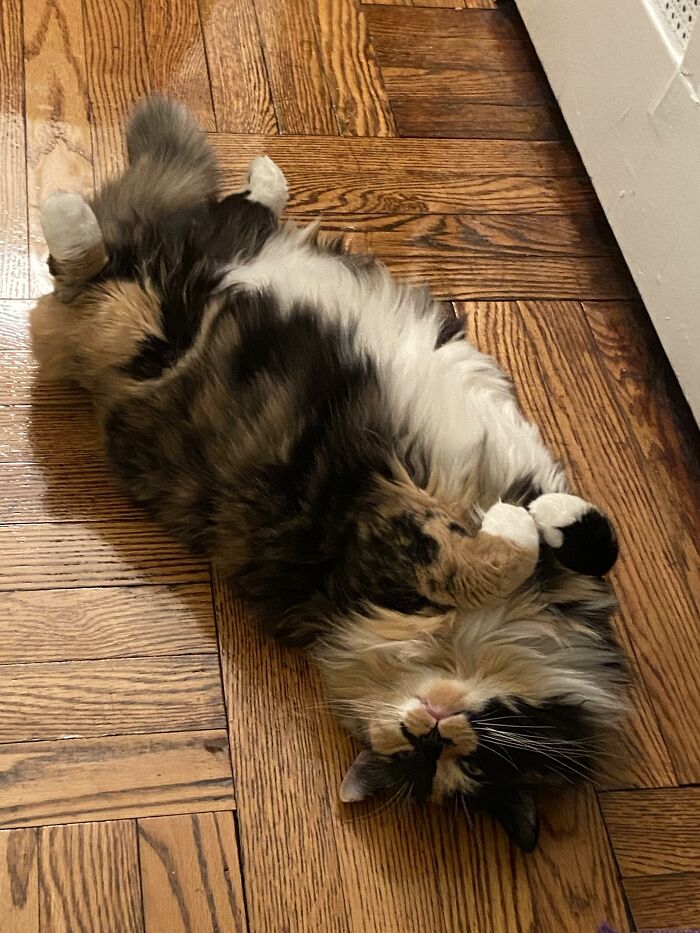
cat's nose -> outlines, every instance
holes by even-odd
[[[455,711],[440,705],[433,704],[428,700],[421,698],[421,701],[429,715],[437,722],[455,715]]]

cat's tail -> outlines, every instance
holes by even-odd
[[[187,108],[167,97],[160,95],[152,95],[135,107],[126,127],[126,144],[129,161],[132,166],[143,159],[155,166],[177,171],[181,177],[181,185],[186,180],[192,191],[202,198],[210,197],[216,192],[218,181],[218,168],[214,154],[204,134]]]
[[[183,106],[164,96],[154,95],[137,105],[127,125],[126,142],[129,166],[123,175],[104,186],[94,199],[93,208],[106,242],[114,244],[133,233],[136,221],[151,223],[174,211],[187,210],[215,197],[218,189],[218,169],[214,153],[191,113]]]

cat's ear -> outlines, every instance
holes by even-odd
[[[373,782],[368,780],[373,754],[367,750],[363,750],[359,754],[344,777],[340,789],[340,798],[342,802],[349,803],[361,801],[374,792]]]
[[[539,819],[536,802],[530,794],[522,788],[514,787],[493,789],[483,795],[480,801],[482,808],[500,822],[510,837],[520,849],[528,853],[534,851],[537,845],[539,834]]]

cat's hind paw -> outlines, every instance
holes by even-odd
[[[544,542],[552,548],[558,561],[565,567],[588,576],[603,576],[613,567],[618,555],[618,545],[616,535],[608,518],[590,503],[576,496],[563,493],[547,493],[536,498],[528,507]]]
[[[247,199],[262,204],[270,210],[278,219],[287,204],[289,194],[287,182],[282,171],[276,163],[267,156],[261,155],[252,160],[249,168],[247,185],[248,191]]]

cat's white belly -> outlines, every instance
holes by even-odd
[[[340,259],[309,247],[305,230],[288,226],[270,238],[255,259],[241,266],[232,265],[226,273],[221,287],[272,292],[283,312],[301,304],[316,310],[320,317],[346,328],[354,347],[373,359],[385,389],[397,432],[409,441],[417,438],[427,457],[434,492],[449,499],[459,498],[469,477],[487,464],[490,486],[498,493],[527,472],[538,472],[543,452],[537,429],[523,421],[514,403],[510,386],[492,359],[479,352],[466,340],[448,343],[436,351],[435,347],[442,319],[439,305],[426,299],[425,292],[398,283],[387,273],[358,274]]]

